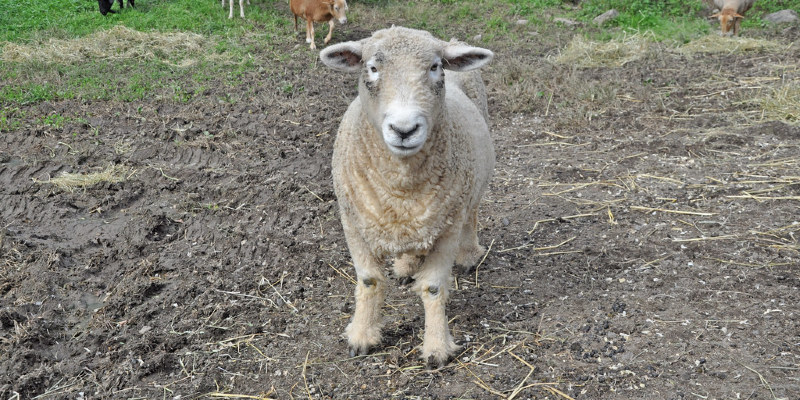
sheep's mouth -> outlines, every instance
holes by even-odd
[[[406,156],[413,155],[421,149],[422,145],[420,144],[415,146],[395,145],[390,144],[389,147],[392,152],[397,155]]]

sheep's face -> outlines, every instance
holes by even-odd
[[[334,18],[341,24],[345,24],[347,21],[346,12],[349,8],[347,4],[346,0],[332,0],[328,3],[330,11]]]
[[[441,113],[441,105],[444,100],[444,74],[441,56],[432,51],[411,59],[406,55],[387,50],[378,50],[364,62],[359,87],[359,92],[368,117],[375,131],[380,133],[389,150],[397,156],[408,156],[417,153],[424,145],[431,129]]]
[[[321,52],[321,58],[326,65],[341,70],[361,73],[359,85],[359,94],[364,111],[373,129],[374,134],[379,135],[391,153],[399,157],[412,156],[420,151],[436,128],[441,115],[445,96],[445,70],[465,71],[481,67],[490,61],[492,53],[488,50],[453,42],[449,43],[436,39],[427,32],[401,28],[392,28],[376,32],[372,37],[359,42],[349,42],[331,46]]]

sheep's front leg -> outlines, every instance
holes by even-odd
[[[314,41],[314,31],[313,22],[311,18],[306,19],[306,42],[311,44],[310,45],[310,49],[316,49],[316,47]]]
[[[239,0],[240,10],[240,16],[241,18],[245,18],[244,11],[244,0]],[[248,1],[248,6],[249,4],[249,0]]]
[[[381,331],[382,323],[381,308],[385,299],[386,279],[381,263],[372,255],[363,239],[358,232],[350,228],[343,217],[343,225],[346,238],[356,272],[357,280],[355,294],[355,310],[351,321],[345,331],[349,346],[349,352],[351,356],[367,354],[371,348],[379,344],[381,340]]]
[[[227,18],[232,19],[233,17],[233,1],[235,0],[229,0],[229,17]]]
[[[448,326],[448,320],[446,314],[446,305],[449,295],[450,274],[458,248],[460,236],[457,228],[451,228],[446,234],[438,239],[432,251],[427,256],[415,277],[416,281],[414,288],[421,298],[424,306],[425,314],[425,328],[421,356],[427,362],[429,367],[443,366],[454,355],[458,348],[453,339]],[[459,229],[461,224],[455,224]]]
[[[332,19],[328,21],[329,27],[329,31],[327,35],[324,40],[325,45],[326,44],[331,40],[332,36],[332,32],[334,28],[334,22]]]

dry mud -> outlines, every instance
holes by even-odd
[[[417,355],[423,326],[421,303],[407,287],[392,284],[385,307],[384,343],[369,356],[349,358],[342,333],[353,308],[352,266],[342,235],[330,173],[331,149],[340,116],[355,93],[355,78],[309,65],[304,49],[289,47],[283,80],[305,90],[286,93],[268,72],[247,72],[237,92],[214,87],[185,104],[158,97],[136,102],[66,100],[21,106],[26,121],[0,138],[0,398],[236,398],[241,395],[269,398],[643,398],[654,399],[737,398],[747,399],[800,398],[800,176],[800,127],[765,115],[755,99],[799,79],[797,29],[759,33],[785,45],[783,52],[686,56],[666,44],[655,44],[645,56],[621,67],[579,69],[551,62],[573,33],[564,31],[492,47],[498,57],[485,72],[498,159],[496,173],[481,209],[479,237],[490,250],[477,270],[458,270],[447,314],[462,351],[446,368],[428,372]],[[88,174],[121,165],[124,179],[65,190],[49,182],[64,172]],[[353,25],[336,32],[334,37],[356,39],[375,27]],[[41,117],[58,114],[82,119],[56,128],[41,123]],[[257,63],[274,63],[267,54],[254,54]]]

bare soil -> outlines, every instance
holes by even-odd
[[[0,399],[237,398],[449,398],[800,399],[800,126],[765,114],[755,99],[800,78],[798,28],[744,32],[785,44],[783,52],[684,56],[670,44],[653,44],[648,54],[619,68],[579,69],[551,61],[575,32],[515,25],[518,40],[485,44],[497,53],[494,64],[485,70],[498,163],[481,211],[479,237],[490,250],[476,270],[457,269],[447,316],[462,351],[448,366],[431,372],[417,356],[423,325],[421,301],[395,278],[387,299],[383,345],[368,356],[349,358],[342,334],[353,308],[352,265],[342,234],[330,173],[331,150],[339,119],[355,93],[355,77],[324,69],[298,36],[277,78],[271,49],[258,47],[252,57],[267,68],[245,73],[236,89],[211,84],[204,94],[184,103],[158,96],[135,102],[68,100],[20,106],[26,122],[0,139]],[[96,173],[114,164],[125,167],[124,181],[65,190],[47,182],[64,172]],[[334,40],[359,39],[382,25],[353,23],[334,32]],[[40,121],[53,113],[83,119],[56,128]],[[473,32],[455,31],[450,34],[469,40]],[[304,89],[290,91],[276,81]]]

